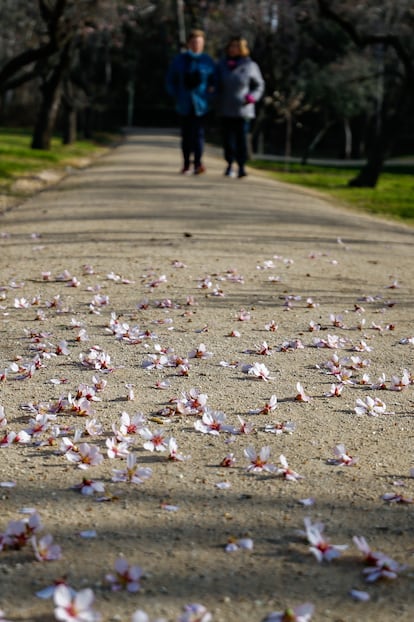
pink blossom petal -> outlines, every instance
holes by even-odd
[[[85,530],[80,532],[79,531],[79,536],[85,539],[97,538],[97,534],[96,530]]]
[[[361,602],[368,602],[371,598],[369,593],[367,592],[354,589],[351,589],[349,593],[350,596],[355,600]]]
[[[161,508],[169,512],[176,512],[179,510],[179,506],[177,506],[169,504],[163,504],[162,503]]]
[[[300,503],[304,506],[311,506],[315,504],[315,499],[311,497],[309,498],[300,499],[299,502]]]

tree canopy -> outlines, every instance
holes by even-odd
[[[375,185],[385,159],[397,149],[413,149],[414,8],[411,0],[360,0],[357,4],[351,0],[207,0],[198,3],[192,0],[49,0],[0,0],[2,15],[0,26],[0,122],[19,122],[18,110],[35,110],[37,115],[26,114],[33,126],[33,147],[48,148],[51,134],[58,122],[66,141],[74,140],[77,121],[85,132],[130,123],[165,122],[172,108],[164,90],[164,76],[172,56],[178,52],[183,29],[198,25],[207,32],[207,51],[218,58],[229,35],[237,33],[247,37],[254,57],[261,67],[266,81],[267,95],[260,106],[259,125],[278,147],[268,143],[267,148],[282,148],[286,153],[300,149],[304,156],[324,144],[341,145],[336,156],[366,156],[367,164],[354,181],[354,185]],[[280,138],[280,129],[284,123],[289,140]]]

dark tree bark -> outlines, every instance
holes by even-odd
[[[402,39],[394,34],[359,33],[358,25],[353,23],[351,19],[344,16],[334,10],[330,1],[326,0],[318,0],[318,5],[322,16],[326,17],[336,23],[345,31],[358,47],[363,48],[372,45],[381,44],[393,49],[402,65],[403,71],[402,83],[397,104],[393,112],[386,111],[384,120],[375,136],[368,154],[368,158],[366,164],[357,176],[348,183],[353,187],[375,187],[382,171],[385,160],[390,153],[395,139],[403,121],[410,112],[413,101],[412,86],[414,79],[414,59],[404,44]]]
[[[92,106],[88,105],[80,111],[80,130],[83,136],[87,140],[93,139],[93,130],[97,128],[94,127],[94,116]]]
[[[55,52],[57,47],[51,42],[46,45],[36,49],[30,49],[11,59],[0,71],[0,91],[4,92],[32,79],[36,74],[31,70],[16,76],[22,70],[27,66],[47,58]]]
[[[61,100],[62,114],[62,143],[65,145],[73,144],[76,140],[77,136],[77,109],[74,100],[73,89],[73,85],[69,79],[65,81],[63,96]]]
[[[348,185],[351,187],[368,187],[375,188],[386,160],[392,151],[393,146],[398,133],[400,122],[400,116],[406,108],[407,98],[402,96],[400,103],[400,113],[396,112],[391,119],[384,123],[380,131],[376,131],[368,152],[367,162],[355,178],[351,179]]]
[[[52,134],[54,129],[62,95],[64,75],[69,62],[70,54],[71,42],[68,42],[62,50],[59,61],[48,76],[44,80],[41,88],[42,94],[42,101],[35,126],[31,145],[32,149],[46,150],[50,149]]]
[[[59,23],[66,8],[67,0],[56,0],[55,4],[51,7],[43,0],[39,0],[39,9],[47,31],[48,37],[47,43],[36,48],[31,48],[21,53],[7,62],[0,71],[0,91],[4,92],[10,89],[15,88],[39,75],[36,69],[25,71],[26,68],[34,64],[44,61],[58,51],[60,42],[58,41]]]
[[[49,81],[42,86],[42,101],[35,126],[32,139],[31,148],[41,150],[49,150],[50,148],[52,135],[56,120],[59,108],[62,88],[60,81]]]
[[[348,184],[351,187],[358,187],[375,188],[383,168],[383,167],[388,151],[385,144],[383,144],[382,140],[379,140],[374,143],[372,151],[368,157],[367,162],[355,178],[351,179]]]
[[[75,107],[70,105],[65,100],[62,105],[62,143],[65,145],[73,144],[77,138],[77,112]]]
[[[330,128],[334,125],[335,121],[330,121],[325,123],[325,125],[320,129],[316,135],[306,147],[302,156],[301,161],[301,165],[306,165],[309,158],[312,153],[316,147],[322,140],[327,133]]]

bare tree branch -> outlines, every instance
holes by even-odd
[[[66,42],[71,33],[66,33],[62,34],[59,25],[61,19],[67,6],[67,0],[55,0],[53,7],[44,0],[39,0],[39,10],[46,27],[48,38],[48,42],[36,48],[29,48],[9,60],[0,70],[0,93],[4,91],[26,82],[36,75],[34,68],[23,75],[16,77],[16,81],[11,79],[26,67],[44,60],[48,58],[60,49]]]
[[[47,44],[38,48],[30,49],[26,50],[17,56],[11,59],[0,71],[0,90],[4,91],[7,83],[11,77],[17,73],[26,66],[47,58],[56,51],[56,43],[50,40]]]
[[[358,47],[363,48],[371,45],[382,44],[393,48],[403,65],[408,78],[414,79],[414,61],[412,56],[402,43],[401,38],[394,34],[377,34],[367,33],[363,34],[359,32],[357,27],[353,22],[332,9],[331,4],[328,0],[317,0],[321,15],[330,19],[339,25],[355,43]]]
[[[38,77],[38,71],[35,67],[34,69],[26,71],[20,74],[16,75],[9,80],[0,85],[0,93],[3,93],[9,90],[13,90],[37,77]]]

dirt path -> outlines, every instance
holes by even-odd
[[[175,622],[185,604],[199,602],[212,612],[214,622],[260,622],[268,613],[309,601],[315,605],[314,621],[410,622],[414,619],[413,578],[413,504],[384,501],[385,492],[414,498],[413,453],[414,238],[412,229],[337,208],[320,199],[252,172],[246,180],[223,178],[223,163],[212,151],[206,156],[207,175],[187,178],[177,174],[180,164],[177,135],[142,130],[88,169],[77,172],[1,216],[0,348],[1,404],[7,421],[1,435],[31,429],[30,442],[9,444],[3,439],[0,451],[1,533],[6,533],[12,520],[25,519],[22,509],[36,509],[44,526],[39,535],[52,534],[63,553],[60,560],[38,562],[30,543],[18,551],[7,545],[0,553],[0,607],[8,620],[53,621],[53,601],[36,598],[36,592],[63,576],[74,589],[92,588],[103,621],[129,621],[138,608]],[[153,474],[141,484],[112,481],[114,469],[125,470],[126,458],[110,459],[106,452],[123,413],[141,414],[149,431],[177,439],[178,451],[189,460],[167,460],[168,451],[148,451],[140,434],[129,435],[129,452]],[[372,547],[406,566],[396,579],[368,584],[363,576],[364,562],[351,538],[363,535]],[[205,434],[193,427],[203,414],[186,412],[183,395],[193,388],[207,395],[207,407],[225,414],[233,433]],[[337,560],[319,563],[297,531],[304,528],[304,517],[323,524],[330,543],[349,545]],[[142,588],[135,594],[110,591],[106,579],[119,555],[143,570]],[[61,451],[62,438],[72,439],[76,429],[82,430],[81,440],[99,451],[103,462],[83,472]],[[257,450],[270,446],[270,462],[280,468],[280,454],[303,479],[287,482],[279,471],[247,472],[250,460],[243,451],[250,446]],[[371,398],[383,400],[388,414],[355,414],[356,401]],[[339,442],[359,461],[349,467],[327,464]],[[103,483],[105,492],[86,496],[72,489],[86,477]],[[90,399],[95,376],[108,382],[95,401],[79,403],[83,383]],[[229,539],[252,538],[253,550],[224,551]],[[49,415],[47,431],[32,435],[35,413]],[[296,425],[293,433],[276,434],[273,424],[290,421]],[[356,602],[348,595],[352,587],[370,594],[370,602]],[[266,365],[271,379],[256,377],[257,363]],[[257,415],[275,394],[278,407]],[[343,386],[340,397],[327,397],[332,384]],[[392,376],[411,385],[392,391]],[[227,468],[219,465],[228,454],[234,454],[235,464]],[[240,418],[254,429],[250,434],[240,434]],[[297,400],[299,382],[311,400]],[[87,422],[95,418],[102,429],[95,431]],[[328,374],[338,356],[336,375]],[[383,388],[374,387],[384,373]],[[80,536],[93,529],[97,537]],[[132,384],[135,400],[127,399]],[[301,502],[312,497],[313,506]]]

